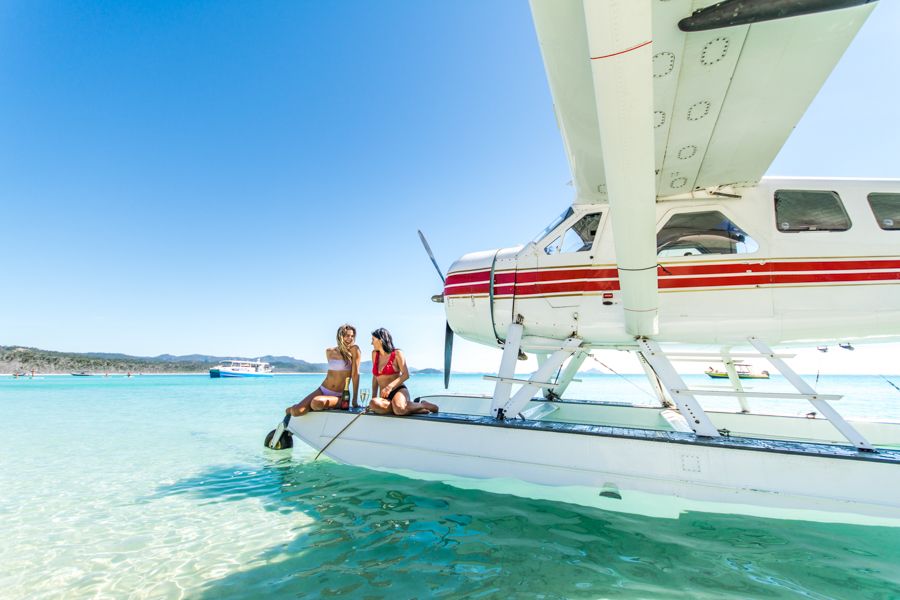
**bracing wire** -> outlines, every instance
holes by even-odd
[[[616,371],[601,361],[591,354],[590,358],[614,374],[618,376],[631,385],[639,390],[644,394],[650,397],[651,399],[656,400],[656,397],[651,394],[636,384],[632,381]]]
[[[314,463],[336,439],[355,422],[359,417],[368,412],[368,406],[360,412],[344,427],[319,451],[313,460]]]
[[[899,392],[900,392],[900,388],[885,376],[884,375],[880,375],[886,382]]]

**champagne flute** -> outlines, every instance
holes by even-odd
[[[360,395],[362,403],[362,405],[364,408],[368,406],[367,399],[368,401],[369,393],[369,388],[365,388],[360,391]]]

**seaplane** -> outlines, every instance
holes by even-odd
[[[446,310],[445,388],[449,377],[454,335],[503,350],[491,396],[440,395],[428,398],[440,406],[439,414],[401,417],[371,414],[362,410],[313,412],[286,420],[268,436],[271,446],[288,447],[292,435],[336,461],[467,487],[672,519],[693,511],[900,527],[900,423],[847,420],[834,407],[841,396],[820,394],[788,365],[790,348],[900,340],[900,180],[768,178],[765,171],[877,3],[855,0],[531,0],[532,15],[573,180],[571,204],[539,234],[524,245],[465,254],[444,275],[424,242],[443,282],[443,292],[432,298]],[[601,348],[635,353],[659,402],[648,406],[568,398],[565,392],[588,355]],[[777,393],[745,390],[734,366],[746,360],[764,360],[796,390]],[[730,377],[727,389],[689,388],[676,366],[683,361],[723,362]],[[797,417],[759,413],[752,405],[761,397],[809,402],[812,412]],[[707,411],[700,400],[711,396],[734,397],[735,412]],[[517,359],[536,354],[539,369],[527,376],[516,376]]]

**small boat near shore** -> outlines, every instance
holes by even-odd
[[[83,377],[92,376],[94,375],[85,371],[80,371],[78,372],[72,372],[71,374],[72,376]]]
[[[759,372],[752,372],[749,365],[741,363],[735,363],[734,366],[736,373],[739,379],[770,379],[770,374],[766,369]],[[728,379],[730,375],[725,371],[720,371],[711,367],[704,373],[711,378],[718,379]]]
[[[258,361],[227,360],[229,361],[223,361],[218,365],[210,369],[209,374],[211,378],[242,377],[271,377],[273,374],[273,368],[269,363]]]

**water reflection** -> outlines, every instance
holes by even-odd
[[[884,598],[900,594],[900,537],[895,529],[786,521],[694,513],[672,520],[608,513],[583,507],[462,489],[323,461],[306,463],[279,456],[258,465],[222,466],[162,487],[146,501],[183,493],[210,503],[256,499],[269,511],[307,514],[287,542],[274,544],[254,561],[223,578],[208,583],[201,595],[211,598],[258,596],[275,592],[308,597],[340,595],[377,598],[448,597],[506,597],[510,595],[545,598],[614,597],[720,598],[724,597],[809,598]]]

